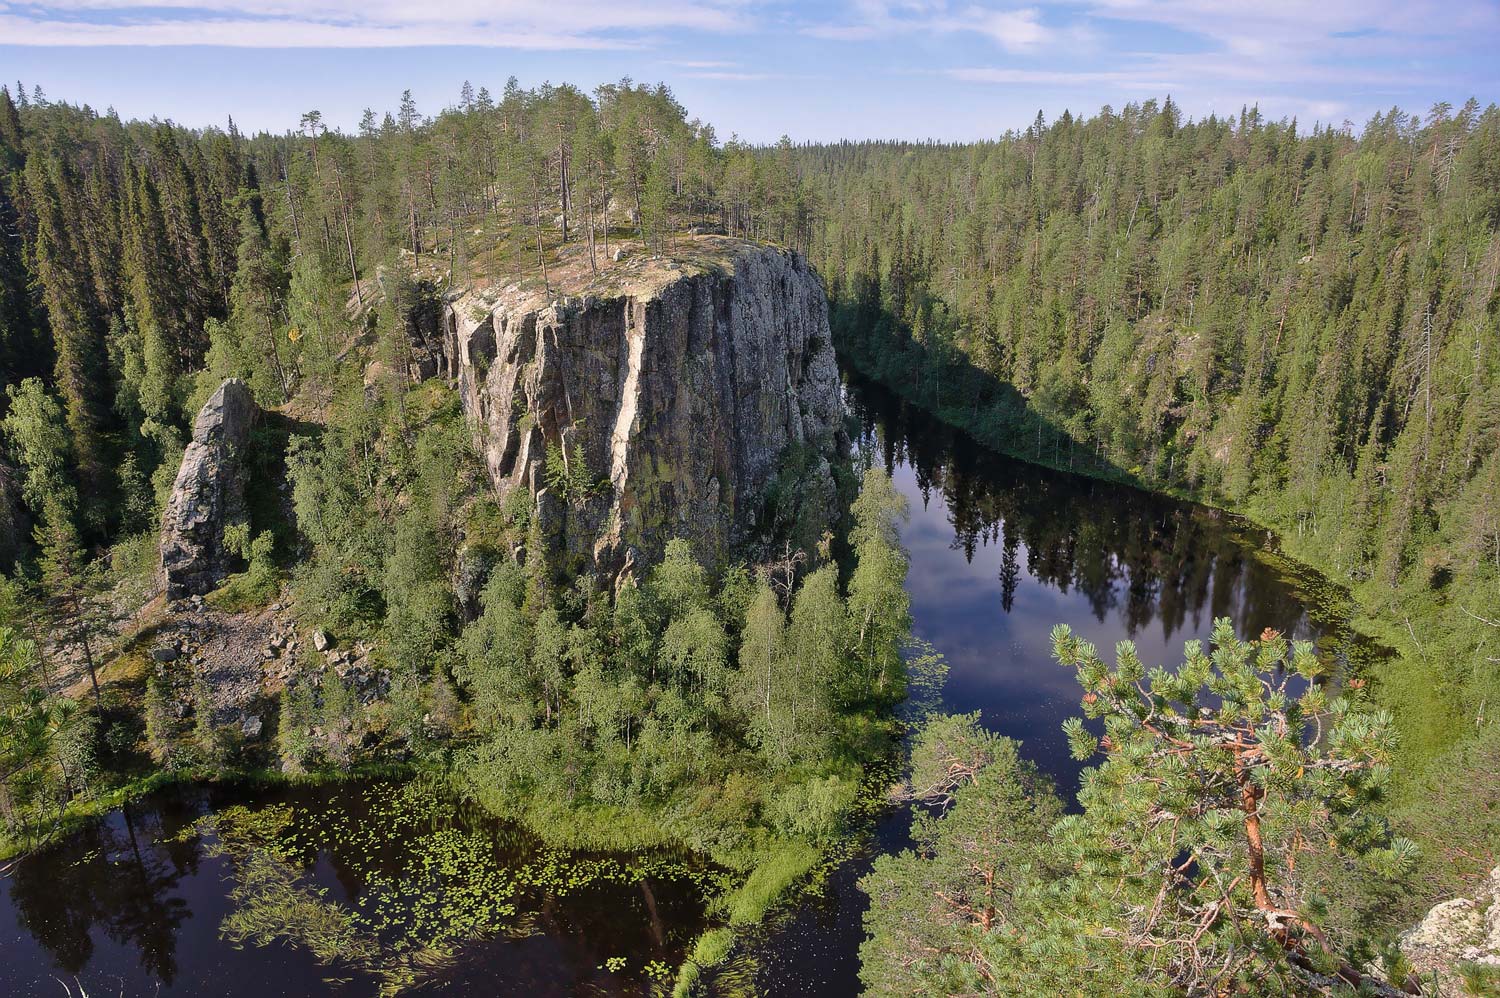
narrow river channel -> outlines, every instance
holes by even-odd
[[[1023,753],[1051,776],[1069,800],[1083,766],[1071,758],[1062,729],[1063,720],[1080,712],[1080,693],[1072,672],[1052,662],[1049,632],[1061,622],[1096,644],[1108,659],[1118,641],[1132,639],[1146,664],[1178,664],[1185,640],[1209,638],[1216,617],[1229,617],[1240,636],[1259,635],[1267,626],[1314,642],[1335,667],[1360,669],[1380,651],[1318,605],[1315,594],[1324,586],[1317,575],[1274,555],[1274,539],[1234,515],[1121,486],[1039,467],[995,453],[904,402],[880,385],[846,372],[846,400],[860,427],[859,447],[890,474],[912,509],[901,538],[911,557],[908,581],[915,636],[931,643],[950,664],[942,705],[948,712],[978,712],[987,727],[1023,742]],[[800,907],[771,928],[758,949],[758,990],[771,996],[859,994],[858,956],[865,900],[856,885],[876,853],[909,847],[909,813],[897,809],[878,820],[869,849],[833,872],[822,898]]]

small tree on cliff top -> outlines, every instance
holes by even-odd
[[[1075,866],[1108,892],[1121,919],[1103,930],[1145,962],[1148,974],[1191,994],[1298,988],[1288,980],[1314,972],[1358,987],[1363,976],[1334,953],[1318,925],[1320,906],[1309,872],[1311,854],[1326,851],[1394,873],[1412,859],[1412,845],[1392,838],[1374,807],[1384,794],[1393,739],[1389,715],[1361,709],[1359,683],[1351,683],[1350,696],[1332,699],[1315,680],[1321,667],[1308,642],[1290,643],[1270,629],[1253,643],[1237,640],[1227,619],[1216,620],[1210,652],[1191,640],[1179,670],[1145,669],[1130,642],[1119,643],[1113,670],[1103,663],[1093,646],[1060,625],[1052,634],[1056,658],[1077,671],[1086,716],[1103,722],[1103,738],[1096,738],[1077,717],[1065,724],[1074,755],[1084,761],[1102,749],[1105,762],[1086,774],[1079,798],[1084,813],[1061,821],[1055,832]]]

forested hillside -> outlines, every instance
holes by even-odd
[[[316,110],[285,134],[244,136],[229,119],[225,130],[187,130],[165,122],[131,122],[15,89],[0,96],[0,370],[0,409],[28,420],[42,401],[21,382],[35,376],[62,408],[68,432],[67,474],[55,482],[38,479],[51,458],[18,454],[13,437],[4,464],[19,469],[28,507],[41,517],[44,493],[80,508],[59,513],[91,546],[147,527],[175,468],[187,418],[225,375],[245,375],[263,405],[279,405],[296,395],[325,400],[334,389],[336,358],[371,320],[387,335],[399,317],[363,307],[392,297],[377,293],[382,264],[400,262],[399,273],[426,264],[449,280],[467,278],[476,266],[542,262],[561,243],[585,240],[597,258],[609,251],[609,217],[634,219],[625,231],[658,246],[675,229],[699,219],[721,220],[729,233],[804,244],[810,218],[790,183],[789,148],[766,158],[735,142],[720,146],[710,126],[691,120],[665,87],[604,86],[593,99],[569,85],[524,91],[512,82],[498,101],[466,85],[456,104],[426,117],[406,95],[393,115],[367,111],[355,135],[329,131]],[[0,518],[0,556],[7,564],[30,532]],[[486,240],[464,238],[488,220],[501,235]]]
[[[1448,894],[1494,865],[1500,832],[1500,415],[1500,113],[1474,104],[1307,133],[1255,113],[1188,123],[1170,101],[1044,123],[989,143],[748,147],[691,118],[668,90],[623,81],[588,94],[568,85],[473,91],[428,117],[410,99],[342,134],[311,110],[282,135],[142,122],[0,88],[0,847],[14,852],[46,840],[75,817],[171,779],[346,777],[364,765],[412,775],[564,848],[687,851],[715,868],[698,883],[705,922],[678,967],[677,994],[745,948],[751,927],[885,806],[917,804],[916,850],[881,858],[862,885],[872,897],[862,979],[884,993],[1302,994],[1406,977],[1390,939],[1429,893]],[[442,314],[492,349],[507,315],[480,291],[524,285],[538,315],[574,290],[630,273],[630,257],[676,276],[706,230],[798,248],[821,269],[841,357],[990,444],[1026,459],[1243,510],[1354,596],[1359,623],[1399,655],[1357,676],[1274,630],[1237,637],[1226,619],[1171,672],[1120,644],[1113,665],[1065,628],[1053,633],[1056,660],[1077,671],[1084,715],[1065,726],[1076,760],[1092,763],[1075,798],[1063,799],[1011,742],[965,718],[896,714],[909,679],[928,685],[946,666],[911,648],[903,496],[877,468],[857,488],[844,438],[828,455],[827,504],[801,503],[817,442],[788,441],[769,476],[757,564],[712,564],[678,534],[660,560],[608,578],[580,558],[548,562],[543,520],[587,515],[589,500],[617,487],[517,394],[495,394],[534,444],[523,487],[501,487],[474,414],[473,384],[531,357],[468,356],[468,395],[412,357]],[[197,412],[234,377],[245,410],[246,509],[218,525],[236,572],[183,599],[159,599],[162,522]],[[240,932],[302,944],[342,972],[371,961],[408,984],[452,956],[459,937],[413,923],[396,966],[350,912],[320,895],[248,891]],[[248,655],[241,701],[212,686],[208,633]],[[831,357],[818,281],[804,269],[803,323]],[[417,857],[472,888],[490,870],[481,848],[463,862]],[[626,344],[625,319],[558,362]],[[625,377],[692,385],[681,371],[644,371],[639,352]],[[764,313],[788,312],[786,283],[767,278]],[[786,366],[787,354],[746,338],[744,357]],[[283,885],[305,885],[305,869],[270,851]],[[903,743],[911,752],[910,780],[886,779]],[[665,444],[652,471],[678,476]]]
[[[1411,757],[1424,758],[1487,723],[1500,694],[1500,277],[1500,108],[1439,105],[1422,117],[1391,110],[1356,130],[1265,120],[1256,112],[1189,122],[1169,100],[1055,120],[979,145],[848,143],[798,149],[797,166],[821,206],[811,254],[829,285],[842,355],[995,446],[1024,458],[1174,491],[1246,511],[1279,531],[1288,548],[1355,591],[1383,640],[1401,649],[1406,661],[1384,677]]]

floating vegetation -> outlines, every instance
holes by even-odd
[[[221,935],[234,946],[285,943],[300,947],[340,973],[365,973],[378,982],[382,994],[397,994],[454,966],[464,944],[504,937],[522,938],[540,931],[534,914],[571,895],[595,888],[641,885],[656,942],[653,953],[605,958],[599,970],[632,977],[654,990],[672,978],[683,948],[703,929],[700,912],[681,940],[668,945],[650,885],[684,881],[700,900],[722,895],[729,885],[724,873],[694,860],[649,854],[618,856],[574,853],[545,847],[514,827],[476,816],[426,782],[368,784],[315,808],[276,803],[258,807],[230,806],[201,818],[178,835],[178,840],[203,839],[206,856],[227,860],[234,870],[233,910],[221,923]],[[321,858],[334,866],[342,883],[359,885],[350,898],[340,901],[318,882],[312,870]]]

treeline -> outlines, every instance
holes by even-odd
[[[450,280],[464,278],[485,257],[514,266],[546,265],[564,243],[586,244],[596,264],[612,238],[641,238],[654,250],[690,224],[805,246],[813,214],[790,170],[791,146],[767,157],[735,141],[720,145],[711,127],[689,117],[667,88],[620,82],[587,94],[566,85],[524,90],[512,80],[498,99],[466,84],[456,103],[429,118],[405,94],[393,114],[367,111],[354,135],[329,130],[316,110],[283,134],[244,135],[236,128],[193,130],[158,121],[133,121],[5,88],[0,93],[0,413],[18,418],[0,445],[0,486],[11,498],[0,518],[0,564],[10,564],[33,525],[46,518],[38,497],[60,485],[74,491],[53,512],[75,525],[86,548],[149,526],[169,484],[192,412],[223,377],[245,376],[265,406],[303,397],[314,409],[327,404],[338,386],[338,360],[355,335],[374,325],[397,360],[401,355],[403,275],[422,265]],[[33,414],[46,395],[61,408],[68,433],[57,451],[30,454],[21,440],[43,434]],[[37,483],[38,461],[59,472]]]
[[[1189,122],[1169,100],[1035,124],[996,141],[965,145],[849,143],[798,149],[800,175],[824,207],[810,253],[829,285],[840,351],[858,366],[985,440],[1019,456],[1232,505],[1278,528],[1293,551],[1355,589],[1367,608],[1390,611],[1387,640],[1402,645],[1419,676],[1395,694],[1415,701],[1401,719],[1407,742],[1430,750],[1471,728],[1481,704],[1500,695],[1493,662],[1500,644],[1500,163],[1500,108],[1439,104],[1423,117],[1394,111],[1376,116],[1360,131],[1266,120],[1256,111]]]

